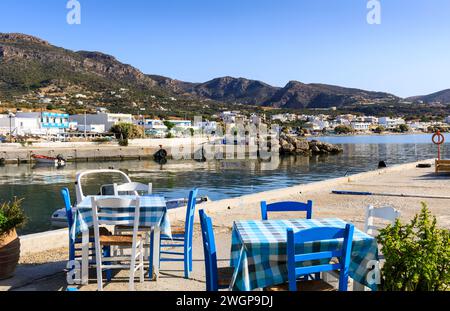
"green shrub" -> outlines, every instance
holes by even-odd
[[[336,126],[334,130],[336,134],[346,134],[353,133],[354,131],[352,127],[343,125],[338,125],[340,126]]]
[[[120,123],[113,126],[110,131],[115,134],[116,138],[119,139],[129,139],[140,138],[144,137],[144,132],[142,128],[142,127],[129,123]]]
[[[394,225],[391,225],[381,230],[377,240],[382,246],[381,250],[385,258],[385,262],[381,270],[382,289],[389,291],[433,291],[448,290],[450,287],[450,230],[436,228],[436,218],[432,215],[425,203],[422,203],[423,207],[420,213],[412,220],[410,224],[402,224],[398,219]]]
[[[6,233],[15,228],[19,228],[26,223],[26,217],[21,207],[22,200],[15,199],[11,202],[8,202],[0,204],[0,235]]]
[[[120,139],[119,142],[119,146],[127,147],[129,144],[128,139]]]

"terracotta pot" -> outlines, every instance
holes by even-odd
[[[20,254],[20,241],[15,229],[14,229],[0,236],[0,280],[8,278],[13,276],[15,270],[19,260]]]

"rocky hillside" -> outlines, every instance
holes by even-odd
[[[438,102],[442,104],[446,104],[450,103],[450,89],[446,89],[448,90],[445,90],[434,93],[427,95],[411,97],[406,100],[415,101],[422,101],[425,103],[434,103]]]
[[[296,81],[292,81],[282,88],[272,86],[260,81],[241,78],[226,77],[218,78],[202,83],[185,82],[157,75],[148,75],[132,66],[120,62],[112,56],[97,52],[81,51],[77,52],[54,46],[46,41],[29,35],[0,33],[0,98],[6,94],[24,93],[51,85],[56,85],[64,91],[64,86],[76,86],[80,89],[107,93],[113,89],[126,88],[139,95],[138,99],[130,95],[126,100],[147,102],[156,95],[160,97],[162,103],[171,101],[171,95],[182,101],[195,101],[202,106],[208,106],[203,101],[208,101],[222,105],[241,104],[294,109],[340,107],[351,105],[390,102],[394,102],[399,99],[392,94],[321,84],[306,84]],[[415,98],[430,102],[437,101],[450,102],[450,90]],[[186,104],[179,104],[179,109],[190,109]],[[174,102],[165,106],[172,110]]]
[[[359,102],[361,103],[370,102],[374,100],[387,100],[398,99],[393,95],[380,92],[374,92],[336,86],[321,84],[306,84],[295,81],[291,81],[283,88],[278,90],[273,97],[267,100],[263,103],[265,106],[269,106],[281,108],[326,108],[334,106],[339,107]]]
[[[0,90],[18,91],[41,87],[56,81],[60,84],[77,84],[89,89],[97,90],[98,88],[123,86],[148,90],[157,86],[157,82],[153,80],[134,67],[121,63],[111,56],[98,52],[89,52],[83,51],[75,52],[54,46],[43,40],[31,36],[20,34],[0,34]]]

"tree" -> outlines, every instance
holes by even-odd
[[[406,132],[410,131],[409,130],[409,129],[408,125],[404,124],[400,124],[398,127],[399,131],[403,133]]]
[[[377,126],[373,131],[378,134],[379,134],[385,131],[386,129],[382,126]]]
[[[347,134],[352,133],[355,131],[350,126],[342,125],[338,125],[340,126],[336,126],[334,130],[336,134]]]
[[[116,138],[119,139],[125,140],[144,137],[144,133],[142,127],[129,123],[118,123],[112,127],[110,131],[115,134]]]
[[[170,132],[175,126],[175,124],[169,121],[164,121],[163,123],[167,128],[168,132]]]

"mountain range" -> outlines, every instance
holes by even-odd
[[[128,88],[137,93],[164,96],[173,96],[183,99],[241,104],[257,106],[294,109],[309,108],[325,108],[377,102],[393,102],[401,99],[393,94],[322,84],[307,84],[296,81],[290,81],[285,87],[276,87],[260,81],[242,78],[226,77],[217,78],[203,83],[196,83],[181,81],[162,76],[146,74],[131,65],[121,63],[114,57],[100,52],[78,51],[73,51],[52,45],[47,41],[28,35],[16,33],[0,33],[0,94],[11,94],[24,93],[50,85],[57,85],[61,87],[72,86],[95,92],[120,88]],[[428,103],[439,101],[445,103],[450,103],[450,89],[433,94],[413,97],[406,99],[413,101],[422,101]]]

